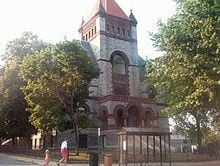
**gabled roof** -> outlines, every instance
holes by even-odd
[[[111,15],[125,19],[128,19],[129,21],[129,18],[125,13],[120,7],[115,0],[98,0],[100,1],[96,4],[91,13],[89,16],[89,18],[91,18],[97,14],[97,13],[101,12],[105,12],[110,15]]]
[[[108,14],[111,15],[126,19],[130,19],[128,17],[120,7],[115,0],[101,0],[103,6]]]

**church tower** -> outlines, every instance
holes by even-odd
[[[86,20],[82,22],[79,32],[81,34],[82,46],[85,50],[87,50],[92,60],[100,70],[101,74],[99,78],[93,80],[90,86],[90,97],[87,103],[86,111],[97,117],[102,133],[105,138],[104,146],[115,146],[117,143],[117,134],[123,127],[140,128],[158,128],[162,126],[168,129],[168,123],[166,118],[159,118],[163,116],[160,110],[164,106],[155,100],[156,90],[153,86],[144,84],[145,70],[145,61],[138,55],[137,42],[137,21],[132,11],[128,17],[115,0],[99,0]]]
[[[129,69],[131,73],[132,72],[136,72],[135,76],[138,77],[139,76],[138,69],[138,63],[137,58],[138,54],[137,47],[137,35],[136,28],[137,22],[132,12],[128,18],[127,16],[114,0],[100,0],[93,10],[88,19],[82,26],[80,29],[81,36],[83,41],[89,42],[93,51],[101,72],[106,74],[101,76],[103,81],[99,83],[101,88],[98,94],[103,96],[110,95],[128,95],[135,96],[137,91],[137,87],[138,83],[133,84],[132,80],[138,81],[140,79],[133,78],[132,74],[129,75]],[[112,69],[112,64],[115,63],[115,64]],[[134,67],[129,67],[132,65]],[[113,72],[109,72],[112,70]],[[112,82],[112,84],[109,83]],[[131,86],[128,85],[131,84]]]

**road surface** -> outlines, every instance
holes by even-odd
[[[26,157],[16,156],[17,155],[10,156],[6,156],[9,154],[1,154],[0,152],[0,166],[18,166],[16,165],[23,166],[35,166],[40,165],[42,166],[44,162],[43,159],[35,159]],[[200,162],[178,162],[172,163],[172,166],[220,166],[220,160],[216,161],[212,161]],[[72,164],[66,164],[69,166],[89,166],[89,164],[81,164],[76,163]],[[151,163],[148,165],[147,163],[146,166],[160,166],[160,163]],[[52,161],[50,165],[52,166],[56,166],[57,165],[56,162]],[[127,166],[140,166],[137,164],[130,164]],[[167,163],[165,164],[164,162],[163,166],[169,166],[169,164]],[[118,164],[113,164],[113,166],[118,166]],[[100,165],[103,166],[103,164]]]
[[[14,166],[21,165],[19,166],[32,165],[37,165],[33,162],[32,164],[32,162],[24,161],[20,160],[15,158],[16,159],[12,158],[9,158],[4,156],[0,156],[0,166]]]

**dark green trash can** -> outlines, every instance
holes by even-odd
[[[99,157],[98,153],[93,153],[95,152],[91,153],[90,152],[90,157],[89,166],[98,166],[99,161]]]

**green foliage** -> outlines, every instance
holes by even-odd
[[[51,107],[49,108],[44,108],[43,106],[37,105],[33,108],[27,108],[27,111],[31,113],[30,117],[29,118],[30,121],[36,128],[46,132],[48,131],[52,131],[52,129],[58,130],[59,131],[63,131],[72,128],[69,126],[70,122],[66,117],[64,113],[65,112],[59,111],[63,109],[61,106],[57,105],[51,105]]]
[[[158,25],[158,33],[152,34],[152,38],[155,47],[164,52],[164,56],[158,58],[149,62],[148,71],[148,75],[147,79],[157,86],[160,93],[160,97],[164,99],[168,106],[165,110],[170,116],[174,117],[179,124],[182,124],[182,129],[187,126],[188,117],[193,117],[194,122],[186,128],[189,132],[194,127],[197,134],[198,143],[200,144],[204,135],[202,134],[203,126],[208,126],[210,125],[209,121],[213,119],[212,117],[217,113],[220,107],[219,102],[220,63],[220,43],[219,36],[216,29],[216,23],[218,19],[218,15],[213,10],[214,0],[184,0],[182,1],[178,1],[178,9],[176,14],[165,23],[159,22]]]
[[[206,137],[203,140],[202,145],[203,143],[203,151],[205,151],[212,155],[217,155],[218,157],[219,153],[220,141],[219,142],[220,135],[219,135],[211,130],[210,130],[206,133]]]
[[[40,52],[41,49],[48,47],[48,45],[39,40],[37,36],[32,34],[31,32],[24,32],[21,37],[8,42],[5,54],[1,56],[6,62],[4,66],[1,68],[0,75],[0,96],[1,100],[0,107],[0,117],[1,115],[0,124],[1,125],[0,132],[0,136],[4,138],[11,138],[19,136],[29,137],[35,132],[35,128],[29,123],[29,119],[30,113],[25,111],[27,104],[24,99],[24,95],[21,89],[25,84],[23,80],[21,79],[20,74],[20,65],[23,57]]]
[[[28,83],[23,89],[27,100],[30,106],[32,106],[37,103],[40,103],[44,105],[48,103],[54,104],[58,102],[62,103],[63,107],[65,108],[65,112],[71,114],[71,111],[76,108],[82,103],[84,103],[89,94],[88,88],[90,82],[93,78],[97,77],[99,72],[95,69],[86,52],[81,48],[79,43],[75,41],[73,42],[65,41],[54,46],[54,48],[46,50],[36,55],[29,56],[24,59],[22,66],[22,75],[23,79]]]
[[[38,36],[33,34],[30,32],[23,32],[22,36],[21,37],[8,42],[6,46],[6,52],[3,56],[3,59],[7,61],[8,61],[16,57],[19,58],[17,57],[21,58],[28,55],[31,55],[39,53],[41,50],[47,48],[49,45],[38,39]]]
[[[87,116],[89,115],[81,114],[79,117],[79,127],[83,129],[87,128],[88,127],[95,127],[96,123],[95,125],[94,119],[91,119]]]
[[[206,133],[208,135],[204,138],[206,139],[203,139],[203,145],[208,146],[213,145],[211,144],[215,144],[219,141],[218,140],[217,134],[216,134],[210,130]],[[214,147],[215,146],[211,147],[214,148]]]
[[[15,59],[15,61],[11,61],[11,63],[5,66],[1,69],[0,76],[0,95],[1,99],[0,108],[0,115],[1,119],[0,122],[1,126],[0,131],[1,135],[0,137],[5,138],[11,138],[21,136],[25,137],[29,137],[35,132],[34,128],[29,122],[28,118],[30,114],[30,113],[26,112],[25,109],[27,105],[24,99],[24,96],[20,89],[20,87],[24,85],[23,81],[22,81],[18,75],[19,71],[19,68],[18,63]]]
[[[90,58],[85,50],[84,51],[78,41],[64,41],[53,46],[49,49],[42,51],[38,54],[25,57],[22,64],[21,69],[21,74],[26,84],[22,89],[25,95],[25,98],[29,105],[29,110],[31,113],[31,120],[34,125],[39,128],[50,129],[55,125],[60,126],[59,118],[55,118],[61,114],[62,114],[62,111],[68,115],[73,127],[76,134],[77,143],[79,136],[79,127],[85,127],[87,123],[85,117],[80,116],[80,112],[79,108],[84,105],[89,96],[89,85],[91,81],[99,76],[99,70],[95,68],[94,64],[91,62]],[[46,121],[48,126],[42,126],[46,124]],[[59,105],[61,107],[56,107]]]

